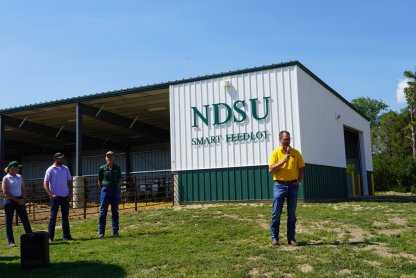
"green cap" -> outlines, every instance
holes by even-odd
[[[16,161],[12,161],[8,164],[7,168],[14,168],[12,167],[19,168],[23,166],[23,165],[20,164]]]

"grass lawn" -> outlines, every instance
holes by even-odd
[[[4,229],[0,234],[0,277],[178,277],[332,277],[336,276],[393,277],[416,277],[416,203],[380,202],[342,202],[340,203],[298,203],[298,214],[297,238],[300,247],[291,247],[284,244],[276,248],[271,246],[269,236],[269,225],[271,210],[271,203],[212,205],[195,205],[137,212],[122,212],[120,219],[120,238],[112,238],[109,232],[104,239],[97,239],[97,219],[71,220],[72,234],[76,240],[67,242],[58,239],[50,245],[50,267],[31,270],[20,270],[20,248],[11,248],[6,245]],[[280,242],[285,244],[285,215],[283,215]],[[34,230],[46,230],[46,224],[33,224]],[[22,232],[22,226],[14,228],[16,240]],[[58,227],[56,239],[62,235]]]

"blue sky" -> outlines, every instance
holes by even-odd
[[[364,96],[381,100],[397,111],[406,106],[397,102],[396,91],[405,70],[416,71],[416,51],[415,20],[416,0],[407,0],[293,1],[243,1],[212,0],[208,1],[160,1],[123,1],[92,0],[88,1],[10,1],[0,0],[0,29],[1,33],[0,54],[0,109],[145,85],[245,68],[298,60],[348,100]]]

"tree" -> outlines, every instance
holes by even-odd
[[[359,97],[361,98],[353,99],[351,102],[354,106],[366,116],[370,121],[370,127],[374,127],[378,122],[382,112],[387,110],[388,107],[389,106],[380,100],[372,99],[368,97]]]
[[[387,110],[388,106],[383,101],[379,100],[372,99],[368,97],[361,97],[353,100],[351,102],[354,106],[370,120],[371,135],[372,147],[372,154],[381,154],[383,147],[378,137],[378,130],[380,118],[383,114],[381,113],[386,110]]]
[[[408,156],[411,151],[411,143],[409,139],[410,130],[405,128],[408,124],[409,118],[407,110],[403,110],[399,113],[394,111],[390,111],[381,115],[377,127],[373,127],[371,131],[372,133],[373,155],[380,155],[392,157],[404,157]]]
[[[405,70],[404,75],[404,76],[409,79],[408,83],[408,87],[404,89],[404,92],[406,100],[408,105],[408,109],[410,117],[410,120],[409,127],[411,131],[412,151],[413,158],[416,158],[416,72],[406,71]]]

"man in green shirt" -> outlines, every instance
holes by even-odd
[[[101,190],[100,197],[100,201],[99,230],[99,238],[103,238],[105,234],[106,219],[108,210],[108,207],[111,203],[112,221],[113,237],[119,237],[119,215],[118,211],[119,197],[119,186],[122,180],[120,167],[114,163],[114,154],[111,150],[106,153],[106,164],[102,165],[99,169],[98,181],[98,185]]]

